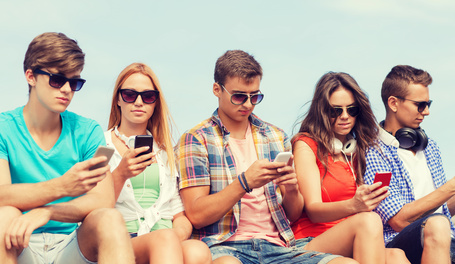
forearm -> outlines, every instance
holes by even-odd
[[[302,213],[304,206],[304,202],[303,197],[298,190],[297,190],[290,192],[286,192],[283,187],[281,189],[283,196],[283,200],[282,205],[285,211],[286,215],[290,222],[293,222],[299,219]]]
[[[434,212],[438,208],[454,196],[455,192],[450,183],[450,181],[433,192],[419,199],[405,205],[401,209],[398,213],[389,220],[389,223],[393,229],[399,232],[405,227],[411,223]]]
[[[214,194],[208,194],[210,190],[210,186],[197,187],[187,188],[180,191],[182,197],[184,202],[186,214],[189,220],[190,220],[194,227],[198,229],[214,223],[220,219],[230,211],[233,207],[244,195],[246,193],[237,179],[234,182],[219,192]],[[193,191],[192,188],[205,188],[207,195],[200,196],[191,201],[187,201],[185,194]]]
[[[6,206],[6,205],[15,207],[22,211],[27,211],[34,208],[38,207],[43,206],[51,202],[61,198],[65,196],[65,192],[60,188],[59,188],[57,179],[53,179],[48,181],[36,183],[12,184],[0,185],[0,206]]]
[[[115,200],[116,202],[121,192],[126,181],[126,178],[122,177],[119,172],[118,169],[115,169],[112,173],[114,188],[114,189]]]
[[[335,221],[352,215],[359,212],[353,207],[351,200],[342,200],[344,201],[330,202],[316,202],[309,204],[308,201],[305,205],[305,210],[308,216],[313,223],[322,223]]]
[[[191,223],[188,218],[187,218],[183,212],[182,212],[174,216],[173,224],[173,228],[180,240],[181,241],[187,240],[190,236],[192,232],[193,227]]]

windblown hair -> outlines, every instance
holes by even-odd
[[[426,87],[432,83],[432,78],[430,74],[424,70],[418,69],[408,65],[397,65],[391,69],[383,82],[381,92],[381,98],[387,110],[388,108],[388,97],[393,96],[404,98],[409,94],[408,85],[412,83],[415,84],[420,84]]]
[[[121,124],[121,109],[118,105],[119,96],[119,91],[122,87],[125,81],[132,75],[136,73],[140,73],[150,78],[155,89],[159,91],[159,98],[156,100],[154,113],[148,121],[147,128],[152,134],[158,145],[162,149],[166,151],[170,168],[173,174],[175,167],[175,156],[172,141],[172,136],[171,125],[173,121],[169,111],[161,88],[157,77],[150,67],[142,63],[133,63],[125,68],[119,75],[115,84],[112,101],[108,129],[111,129]]]
[[[226,79],[229,77],[239,77],[249,83],[258,76],[262,79],[262,69],[259,63],[255,60],[253,56],[243,51],[239,50],[230,50],[218,58],[215,66],[214,79],[216,83],[221,84],[225,84]]]
[[[327,171],[328,157],[332,150],[332,143],[335,135],[332,129],[332,125],[330,117],[331,106],[329,99],[333,92],[342,87],[352,92],[355,99],[355,104],[360,107],[360,112],[356,118],[356,122],[351,132],[355,137],[357,144],[356,150],[353,155],[355,168],[354,169],[357,176],[357,183],[362,185],[366,166],[366,151],[369,146],[373,146],[378,135],[379,131],[376,119],[373,113],[367,96],[354,79],[349,74],[341,72],[328,72],[321,77],[316,86],[313,98],[310,107],[301,124],[298,134],[294,136],[292,142],[295,143],[299,136],[306,135],[316,141],[318,145],[317,157],[321,162],[325,169],[325,174]]]
[[[85,59],[85,55],[75,40],[68,38],[64,33],[49,32],[36,36],[29,45],[24,58],[23,67],[25,73],[29,68],[33,71],[37,69],[50,68],[56,68],[60,74],[64,74],[83,69]],[[31,88],[29,84],[29,93]]]

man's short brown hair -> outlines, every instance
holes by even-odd
[[[258,76],[262,79],[262,69],[259,63],[255,60],[253,56],[241,50],[229,50],[220,57],[218,59],[216,63],[214,76],[215,82],[223,85],[228,77],[239,77],[244,80],[248,83],[253,79]]]
[[[382,85],[381,96],[386,109],[388,108],[388,97],[393,96],[404,98],[409,94],[408,88],[409,84],[420,84],[426,87],[432,83],[432,78],[430,74],[424,70],[418,69],[408,65],[398,65],[392,68],[392,69],[386,77]]]

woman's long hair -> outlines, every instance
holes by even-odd
[[[357,180],[357,184],[362,184],[366,166],[366,152],[369,146],[373,146],[378,136],[379,130],[376,119],[373,113],[367,96],[354,79],[349,74],[341,72],[328,72],[321,77],[317,83],[311,105],[302,122],[298,134],[293,137],[293,143],[303,134],[307,135],[311,138],[316,141],[318,145],[317,156],[325,168],[324,177],[327,172],[327,163],[329,154],[332,150],[332,142],[335,137],[330,120],[330,112],[332,107],[330,104],[329,99],[333,92],[340,87],[342,87],[352,92],[356,105],[360,107],[360,112],[356,118],[356,122],[351,132],[355,137],[357,144],[356,150],[354,154],[354,168]]]
[[[147,128],[152,134],[159,147],[167,152],[169,166],[172,173],[174,173],[175,167],[175,156],[172,143],[171,129],[171,125],[173,122],[170,114],[161,88],[157,77],[150,67],[142,63],[133,63],[125,68],[119,75],[116,81],[113,93],[108,129],[111,129],[121,124],[121,109],[118,105],[119,95],[119,91],[127,78],[136,73],[140,73],[150,78],[151,81],[155,89],[159,91],[159,98],[156,100],[155,105],[154,113],[148,121]]]

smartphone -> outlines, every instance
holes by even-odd
[[[152,152],[153,148],[153,136],[151,135],[139,135],[135,137],[135,141],[134,148],[144,147],[145,146],[149,146],[149,149],[137,155],[137,157],[143,155],[147,154]]]
[[[115,150],[112,148],[104,146],[99,146],[96,151],[94,155],[94,157],[105,156],[107,157],[107,160],[103,162],[97,164],[89,168],[89,170],[93,170],[106,166],[109,162]]]
[[[283,162],[288,163],[289,159],[291,158],[292,154],[291,152],[280,152],[275,158],[274,162]]]
[[[382,185],[377,188],[380,188],[385,186],[389,186],[391,178],[392,173],[390,172],[376,172],[374,180],[374,183],[378,182],[382,182]]]

